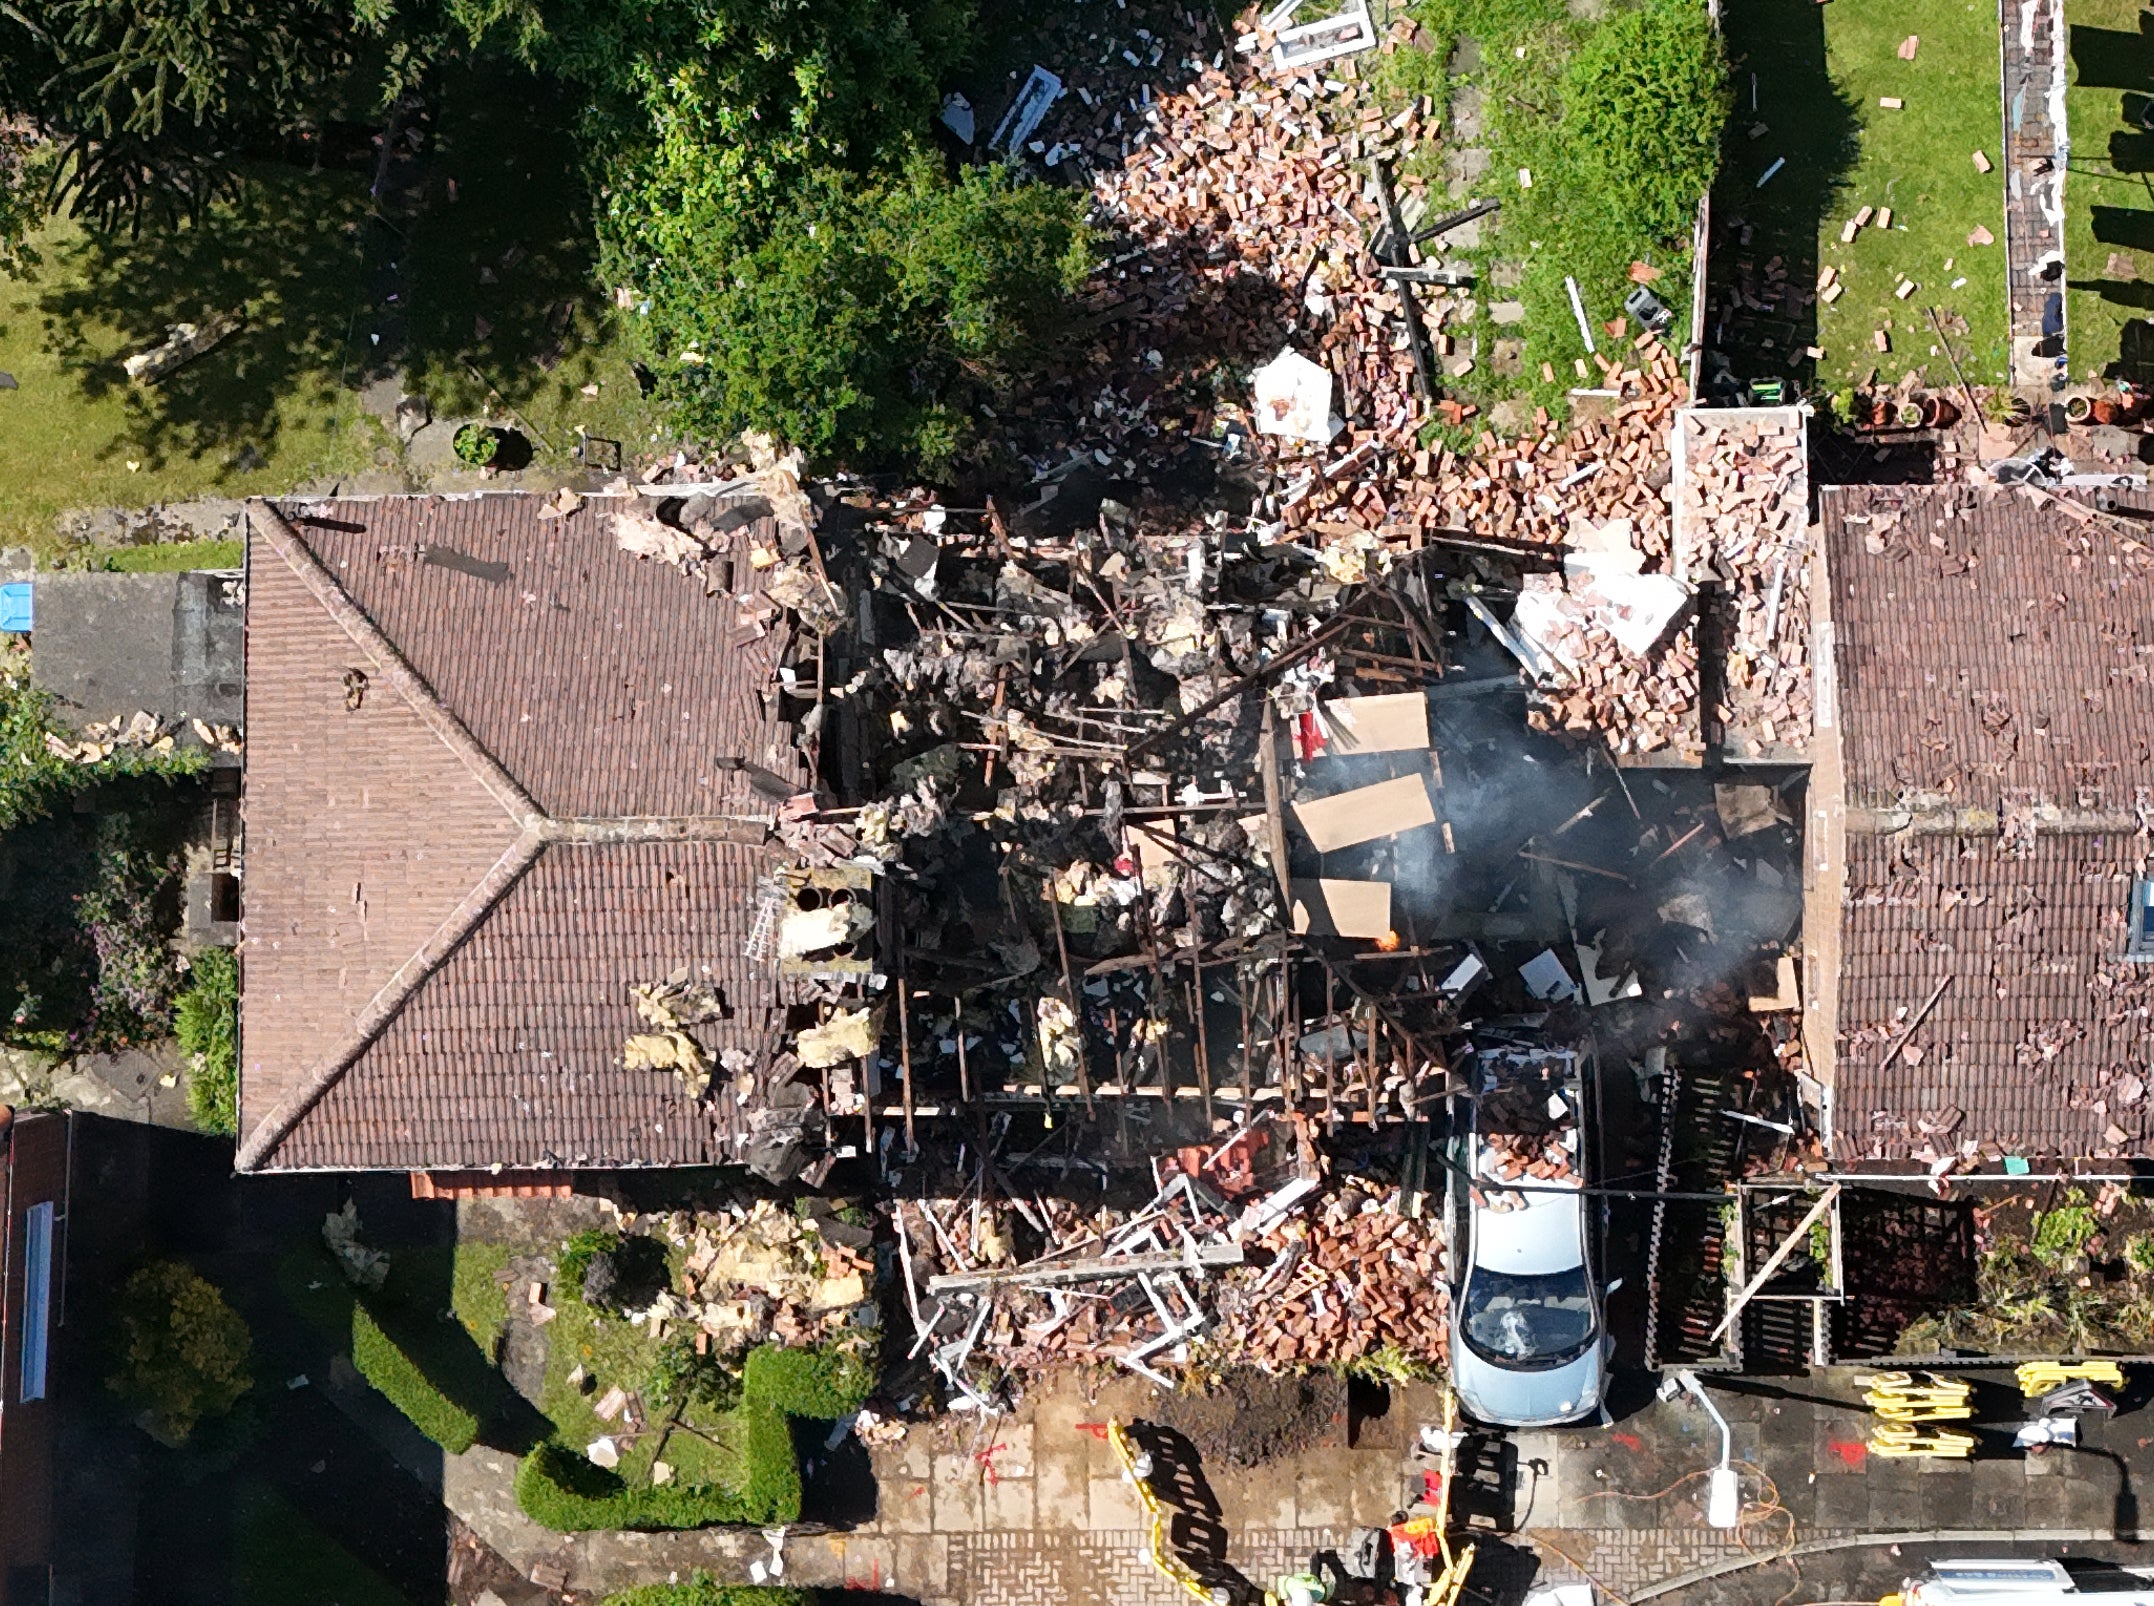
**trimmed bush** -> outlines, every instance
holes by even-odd
[[[678,1484],[632,1487],[614,1471],[598,1467],[573,1448],[553,1440],[541,1445],[522,1460],[514,1482],[518,1503],[528,1517],[555,1531],[629,1530],[654,1531],[690,1529],[722,1524],[779,1524],[798,1520],[803,1488],[786,1416],[768,1403],[751,1400],[741,1408],[745,1470],[743,1489]]]
[[[784,1587],[720,1584],[709,1574],[698,1570],[684,1583],[639,1586],[607,1597],[601,1606],[809,1606],[811,1591]]]
[[[811,1349],[764,1346],[752,1350],[744,1364],[743,1387],[746,1397],[768,1401],[789,1415],[833,1421],[855,1412],[874,1390],[875,1377],[868,1363],[854,1351],[833,1346]]]
[[[744,1503],[752,1514],[749,1520],[761,1524],[786,1523],[798,1520],[803,1500],[802,1477],[787,1415],[777,1405],[750,1393],[739,1414],[743,1433]]]
[[[481,1423],[475,1414],[442,1391],[403,1347],[387,1333],[363,1304],[354,1304],[351,1329],[353,1362],[361,1375],[403,1413],[421,1433],[451,1454],[462,1454],[476,1442]]]

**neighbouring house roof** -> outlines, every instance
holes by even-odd
[[[1940,1156],[1970,1140],[2003,1149],[2079,1156],[2146,1149],[2154,1124],[2154,966],[2124,959],[2134,879],[2147,874],[2154,771],[2154,557],[2125,524],[2087,517],[2087,507],[1993,487],[1835,487],[1820,494],[1832,594],[1834,688],[1848,820],[1834,1087],[1836,1144],[1848,1159]]]
[[[629,990],[685,971],[718,987],[728,1011],[705,1045],[763,1056],[785,1007],[776,976],[742,955],[770,858],[762,843],[773,806],[729,760],[747,761],[804,788],[809,781],[772,686],[786,637],[740,624],[724,590],[620,550],[606,516],[635,498],[594,497],[565,519],[542,519],[535,497],[384,497],[249,509],[240,1168],[403,1169],[707,1164],[735,1158],[751,1116],[726,1089],[697,1102],[667,1073],[623,1067],[625,1039],[642,1029]]]
[[[68,722],[125,721],[139,709],[176,722],[199,719],[213,725],[237,725],[241,710],[242,606],[235,578],[206,572],[131,574],[62,571],[38,575],[35,581],[35,626],[32,636],[32,674],[36,684],[53,695]]]

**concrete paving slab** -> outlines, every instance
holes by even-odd
[[[1923,1503],[1919,1488],[1913,1486],[1903,1487],[1883,1485],[1872,1479],[1869,1490],[1869,1528],[1874,1531],[1916,1530],[1923,1524]]]
[[[934,1455],[932,1482],[934,1530],[952,1533],[972,1533],[980,1531],[984,1525],[984,1505],[981,1480],[977,1465],[969,1456],[953,1451]]]
[[[1144,1526],[1144,1513],[1135,1493],[1120,1476],[1110,1478],[1093,1477],[1088,1492],[1088,1528],[1093,1532],[1133,1530]]]
[[[880,1591],[890,1587],[897,1579],[895,1540],[870,1536],[848,1536],[843,1548],[843,1578],[845,1587]]]
[[[931,1480],[926,1477],[885,1477],[879,1481],[878,1515],[880,1526],[887,1531],[900,1534],[922,1534],[935,1530],[935,1506]]]
[[[896,1590],[918,1599],[943,1596],[949,1589],[948,1538],[942,1535],[905,1535],[897,1538],[894,1545]]]
[[[1034,1479],[1002,1477],[987,1481],[982,1488],[982,1507],[985,1526],[992,1529],[1029,1531],[1037,1525]]]
[[[1046,1530],[1075,1531],[1087,1527],[1089,1479],[1082,1459],[1065,1454],[1050,1454],[1037,1463],[1034,1484],[1038,1526]]]

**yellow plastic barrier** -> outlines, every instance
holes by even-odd
[[[1891,1458],[1929,1457],[1938,1458],[1965,1458],[1972,1455],[1976,1442],[1972,1435],[1949,1430],[1923,1433],[1908,1425],[1884,1424],[1873,1430],[1868,1442],[1870,1454]]]
[[[2125,1381],[2121,1367],[2112,1361],[2093,1361],[2070,1364],[2044,1361],[2021,1364],[2015,1372],[2022,1397],[2037,1398],[2050,1392],[2068,1381],[2081,1380],[2121,1387]]]
[[[1215,1606],[1212,1594],[1194,1572],[1173,1553],[1168,1536],[1170,1519],[1166,1509],[1146,1479],[1137,1473],[1136,1464],[1141,1452],[1117,1419],[1107,1423],[1108,1439],[1126,1476],[1134,1487],[1148,1519],[1147,1556],[1156,1570],[1206,1606]]]

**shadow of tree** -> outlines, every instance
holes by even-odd
[[[2096,242],[2137,250],[2154,250],[2154,211],[2097,205],[2091,209],[2093,219],[2092,231]]]
[[[560,358],[580,341],[596,335],[607,312],[595,302],[595,229],[583,159],[566,120],[533,121],[533,101],[560,91],[508,67],[483,65],[454,69],[429,88],[436,107],[424,193],[427,215],[420,219],[403,264],[412,289],[404,312],[410,381],[430,395],[438,412],[476,411],[489,384],[512,405],[522,406],[550,387],[566,390],[567,379],[553,377]]]
[[[237,201],[211,210],[200,223],[146,233],[137,239],[85,230],[50,249],[35,281],[46,342],[65,371],[89,398],[125,393],[130,454],[140,450],[153,470],[173,458],[228,454],[227,471],[239,471],[267,454],[280,433],[288,404],[336,408],[359,289],[359,237],[366,204],[363,182],[350,175],[257,168]],[[225,310],[244,313],[244,328],[155,386],[132,387],[121,366],[122,357],[161,342],[170,324],[202,321]]]
[[[1725,357],[1734,380],[1784,375],[1812,384],[1815,364],[1804,353],[1817,343],[1817,304],[1811,292],[1819,271],[1819,230],[1858,160],[1858,120],[1853,102],[1835,85],[1828,68],[1823,9],[1813,0],[1761,0],[1728,9],[1723,21],[1737,98],[1723,138],[1722,172],[1713,199],[1706,344]],[[1786,163],[1761,189],[1756,179],[1768,164],[1750,130],[1761,122],[1770,125],[1772,154]],[[1785,279],[1768,279],[1766,269],[1776,258],[1785,270]]]

